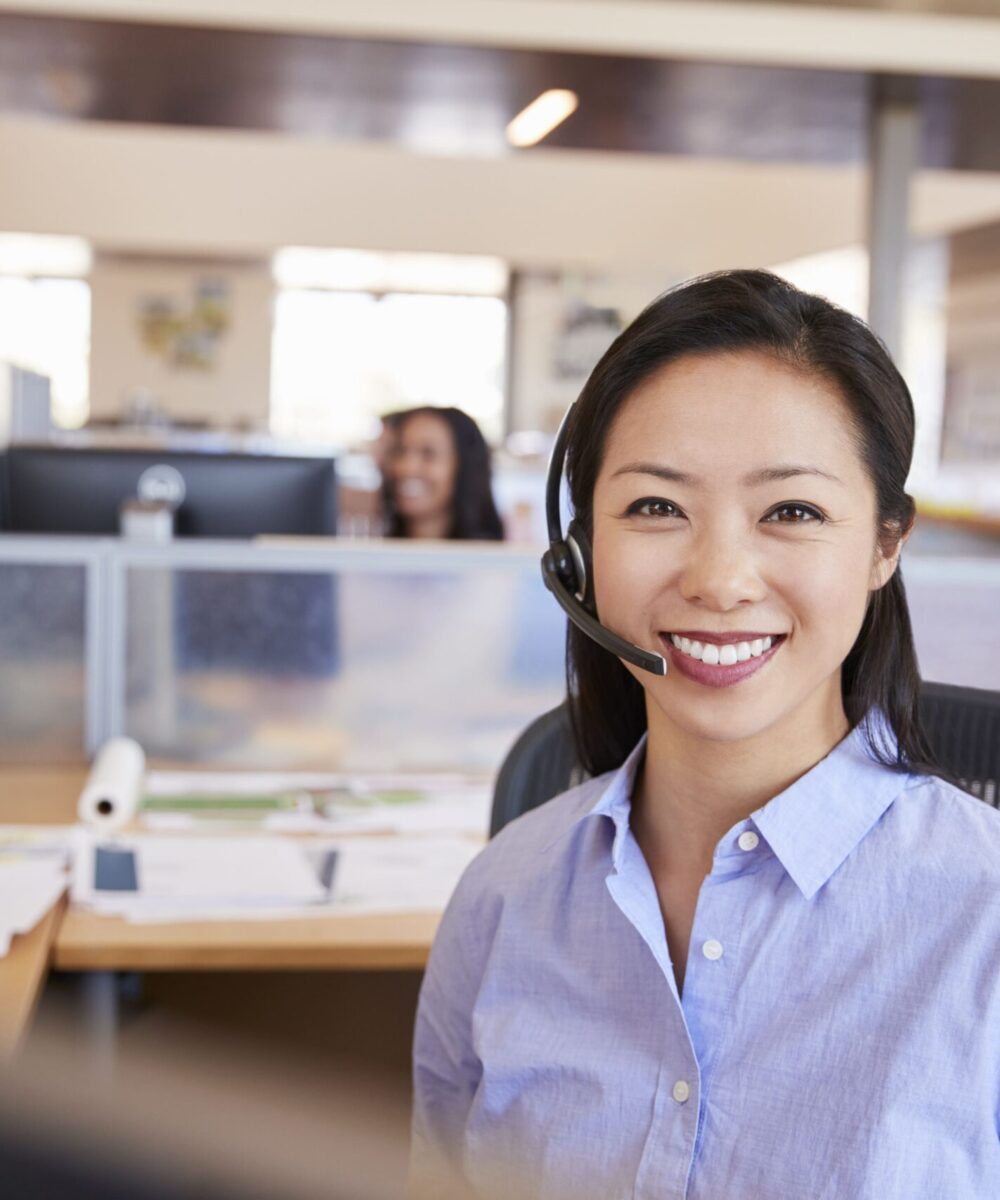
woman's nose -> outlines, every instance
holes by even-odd
[[[758,553],[750,539],[731,532],[720,531],[691,540],[681,572],[680,589],[685,598],[693,602],[697,601],[721,609],[728,609],[745,600],[758,601],[766,594],[766,587],[762,579]]]

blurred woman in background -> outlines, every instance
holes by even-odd
[[[386,464],[387,537],[442,539],[502,540],[505,532],[492,495],[490,451],[476,423],[458,408],[424,406],[396,415],[395,436]]]

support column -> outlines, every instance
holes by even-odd
[[[898,358],[901,346],[903,286],[908,241],[911,179],[919,163],[920,143],[920,111],[916,80],[899,77],[879,77],[874,80],[872,99],[869,192],[869,324],[885,342],[894,358]]]

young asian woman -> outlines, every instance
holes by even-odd
[[[612,345],[589,377],[568,426],[567,471],[574,516],[592,547],[593,611],[604,626],[668,662],[663,676],[616,658],[571,624],[568,637],[569,704],[580,757],[592,778],[507,825],[468,867],[444,913],[422,985],[415,1036],[411,1195],[661,1200],[983,1200],[1000,1195],[1000,816],[935,763],[918,716],[919,675],[899,558],[916,513],[905,486],[913,451],[915,415],[907,387],[879,339],[857,318],[762,271],[731,271],[700,278],[658,297]]]
[[[388,521],[387,536],[419,538],[501,540],[505,532],[493,498],[489,447],[474,420],[458,408],[426,406],[395,414],[394,434],[385,469],[385,493]]]

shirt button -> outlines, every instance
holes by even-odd
[[[757,834],[751,831],[746,831],[739,836],[738,841],[739,848],[745,851],[749,851],[755,849],[759,843],[759,838]]]
[[[674,1084],[672,1092],[673,1097],[677,1103],[684,1103],[688,1100],[690,1093],[689,1084],[685,1081],[679,1081]]]
[[[723,953],[723,947],[721,943],[714,939],[710,939],[703,944],[702,950],[704,955],[707,959],[715,961],[722,957]]]

